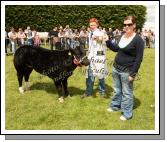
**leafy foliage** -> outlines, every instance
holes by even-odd
[[[88,26],[88,20],[93,17],[96,17],[100,22],[100,26],[105,27],[105,28],[112,27],[113,29],[118,28],[122,29],[123,20],[125,16],[130,15],[131,15],[135,16],[137,25],[137,29],[141,29],[143,26],[145,21],[146,11],[146,7],[141,5],[129,5],[131,6],[125,5],[7,5],[5,8],[5,22],[6,30],[8,31],[10,27],[14,27],[18,29],[20,27],[24,28],[24,29],[29,25],[30,27],[39,31],[48,31],[52,29],[53,27],[62,25],[63,27],[68,24],[70,27],[80,29],[84,24],[84,26]]]

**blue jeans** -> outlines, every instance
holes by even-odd
[[[113,95],[112,100],[110,106],[113,110],[117,110],[121,109],[121,110],[123,114],[127,119],[132,117],[132,113],[134,100],[133,95],[133,81],[129,81],[128,76],[129,78],[129,73],[120,71],[113,67],[112,72],[113,85],[114,93],[114,97]]]
[[[33,39],[29,39],[27,40],[28,44],[29,45],[33,45]]]
[[[13,54],[15,54],[16,48],[16,41],[11,41],[12,51]]]
[[[93,89],[95,78],[94,76],[90,76],[89,71],[88,70],[88,78],[86,78],[86,87],[85,94],[90,95],[92,95]],[[99,80],[99,93],[102,95],[106,94],[105,93],[105,83],[104,78],[100,79]],[[90,70],[90,69],[91,68],[87,69]]]

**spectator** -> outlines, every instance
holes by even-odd
[[[86,46],[86,50],[88,50],[89,46],[89,35],[91,32],[90,27],[87,27],[87,35]]]
[[[99,31],[102,31],[102,27],[100,25],[99,27]]]
[[[50,39],[50,47],[52,51],[54,46],[55,50],[60,48],[60,40],[58,36],[59,32],[57,27],[54,27],[53,30],[50,31],[48,35]]]
[[[29,45],[33,45],[33,36],[32,32],[30,28],[30,27],[29,25],[25,31],[27,38],[27,44]]]
[[[71,43],[71,39],[70,38],[72,35],[72,29],[68,26],[70,25],[66,25],[66,26],[63,31],[64,31],[65,39],[65,49],[68,49],[70,47]]]
[[[120,33],[119,29],[117,29],[113,32],[114,36],[114,39],[115,43],[118,43],[118,41],[121,35],[121,31]]]
[[[65,32],[69,32],[69,30],[71,30],[69,25],[66,25],[64,29]]]
[[[41,40],[39,36],[39,33],[36,31],[34,31],[34,39],[33,37],[34,46],[38,47],[39,45],[40,47],[41,41]]]
[[[88,31],[87,33],[86,28],[87,27],[83,26],[80,31],[79,36],[79,40],[81,48],[86,49],[86,44],[88,36]]]
[[[5,54],[8,55],[7,50],[9,43],[8,33],[5,31]]]
[[[67,30],[69,31],[65,31],[65,33],[67,44],[67,48],[72,47],[70,48],[75,48],[76,47],[75,42],[75,35],[72,29]]]
[[[22,28],[19,28],[18,37],[18,44],[19,46],[24,45],[26,37],[25,33],[23,32]]]
[[[152,32],[150,29],[148,32],[148,37],[147,35],[148,39],[148,48],[152,47],[151,46],[151,42]]]
[[[8,34],[10,41],[10,43],[12,47],[12,53],[15,54],[17,41],[17,33],[16,33],[14,28],[12,27],[10,32]]]
[[[59,30],[63,30],[63,28],[60,24],[59,29]]]
[[[140,35],[144,42],[144,46],[145,44],[145,37],[143,33],[143,30],[140,34]]]
[[[148,36],[148,32],[146,28],[143,33],[145,43],[145,47],[148,48],[150,48],[149,40]]]
[[[63,50],[61,49],[66,49],[66,41],[65,32],[61,29],[60,28],[58,36],[60,39],[60,49]]]
[[[109,40],[112,40],[114,36],[112,29],[113,28],[109,28],[108,32],[107,33],[107,34],[109,38]]]
[[[79,33],[77,29],[74,29],[73,36],[74,44],[74,48],[77,47],[79,47],[80,46],[79,37]],[[83,47],[81,47],[81,48],[82,48]]]
[[[105,27],[104,29],[103,27],[102,32],[105,34],[107,34]]]
[[[150,46],[153,48],[155,48],[155,37],[154,32],[151,32],[150,39]]]

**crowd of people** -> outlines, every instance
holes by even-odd
[[[11,27],[10,32],[7,33],[5,30],[5,52],[7,55],[7,48],[10,47],[10,51],[14,54],[17,48],[17,46],[26,45],[24,44],[38,46],[41,44],[41,40],[39,36],[37,31],[33,30],[33,32],[30,28],[30,26],[29,26],[24,30],[24,32],[22,28],[19,28],[17,32],[14,28],[15,27]]]
[[[153,31],[151,31],[151,29],[148,30],[147,29],[143,30],[140,34],[140,35],[144,41],[146,49],[147,48],[155,48],[155,35]]]
[[[83,49],[87,49],[89,44],[89,40],[88,36],[90,32],[90,27],[88,27],[82,26],[79,30],[77,29],[73,29],[68,25],[66,25],[64,29],[62,26],[58,27],[54,27],[48,34],[46,38],[48,39],[51,51],[52,50],[60,50],[67,49],[70,45],[73,49],[74,46],[78,46],[80,45]],[[7,48],[10,47],[10,51],[14,54],[16,50],[16,47],[19,46],[26,44],[29,45],[40,46],[42,43],[42,39],[39,35],[39,34],[40,33],[35,30],[31,30],[30,26],[29,26],[24,30],[21,28],[20,27],[16,33],[16,30],[12,27],[8,33],[5,30],[5,52],[7,55]],[[146,49],[147,48],[154,48],[155,44],[155,39],[154,32],[145,29],[144,31],[138,32],[144,41]],[[109,36],[109,39],[116,43],[118,42],[119,38],[124,32],[124,30],[115,29],[114,31],[111,27],[106,30],[106,29],[99,26],[99,30],[103,32],[105,34]]]

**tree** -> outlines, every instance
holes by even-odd
[[[90,18],[95,17],[99,20],[102,27],[109,28],[109,27],[122,29],[123,25],[123,20],[125,16],[130,15],[134,15],[137,20],[137,29],[142,29],[143,26],[145,21],[146,11],[146,7],[141,5],[129,5],[131,6],[123,5],[70,5],[32,5],[34,6],[28,5],[7,5],[5,8],[5,26],[9,31],[9,28],[13,26],[14,27],[18,29],[20,27],[24,28],[24,29],[28,26],[37,30],[38,31],[48,31],[52,29],[53,27],[57,26],[62,25],[63,27],[68,24],[70,27],[80,29],[83,25],[88,26],[88,22]]]

